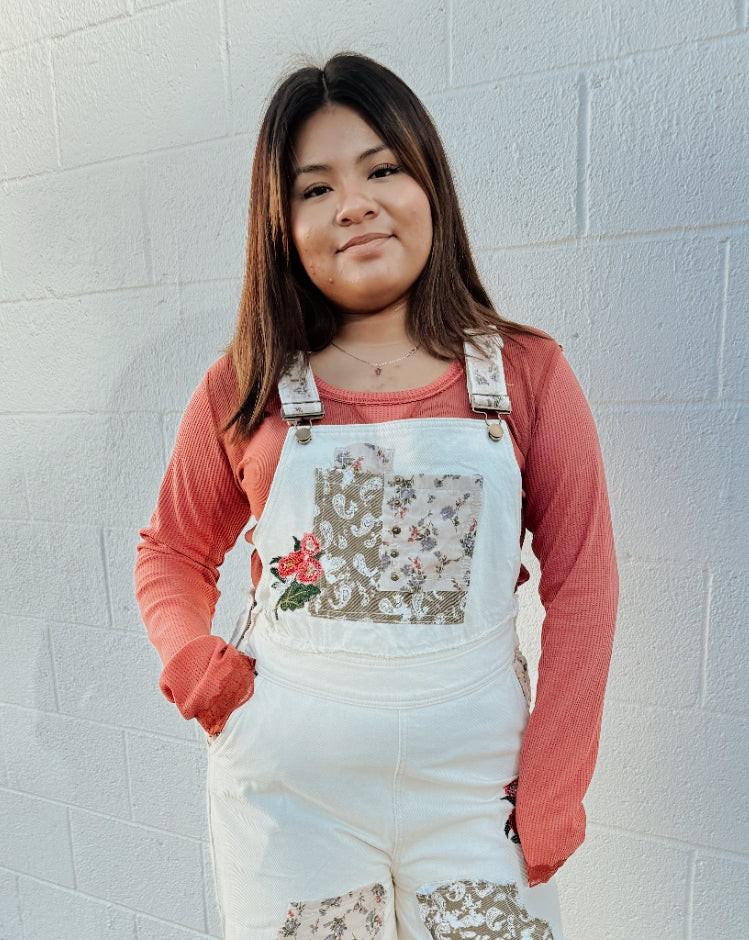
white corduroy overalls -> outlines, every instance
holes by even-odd
[[[466,346],[466,372],[472,407],[497,419],[430,418],[350,425],[326,425],[312,372],[302,356],[279,384],[283,417],[291,423],[264,511],[253,535],[264,568],[238,648],[256,659],[255,695],[235,712],[209,746],[208,807],[216,881],[226,940],[420,940],[454,938],[477,940],[562,940],[554,883],[529,888],[514,825],[514,784],[528,708],[522,657],[516,652],[516,585],[520,564],[521,480],[512,442],[499,415],[509,412],[499,337]]]

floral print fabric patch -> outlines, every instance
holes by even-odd
[[[294,902],[290,905],[285,923],[275,939],[288,938],[326,940],[364,940],[377,937],[383,925],[386,894],[384,887],[377,883],[367,887],[320,901]]]
[[[438,591],[465,593],[470,581],[470,561],[474,551],[483,480],[481,476],[439,475],[417,474],[409,477],[387,476],[385,483],[382,538],[380,556],[381,573],[379,587],[381,591],[399,591],[403,589],[402,581],[409,592]]]
[[[512,807],[504,826],[504,833],[506,837],[516,844],[520,845],[520,840],[516,826],[516,809],[515,811],[518,782],[517,777],[504,787],[505,796],[501,799],[508,802]]]
[[[527,660],[518,646],[516,647],[514,653],[513,661],[512,665],[525,699],[526,705],[530,706],[531,700],[531,685]]]
[[[315,469],[315,535],[320,549],[310,560],[320,564],[322,576],[314,579],[314,589],[292,587],[289,598],[285,592],[277,606],[286,609],[303,596],[311,614],[328,619],[353,619],[374,622],[413,621],[428,623],[462,623],[481,508],[483,479],[480,475],[434,474],[397,475],[392,472],[392,453],[367,445],[337,449],[335,456],[336,469]],[[273,561],[272,573],[281,581],[287,557],[292,564],[295,554]]]
[[[508,414],[512,408],[507,394],[501,350],[503,345],[501,338],[496,335],[475,336],[474,340],[481,354],[472,346],[466,345],[466,354],[465,361],[467,384],[472,407],[476,410],[497,410]]]
[[[308,366],[307,357],[303,354],[297,354],[288,370],[283,373],[279,382],[279,392],[283,401],[291,410],[296,405],[302,405],[319,402],[319,394],[312,374]],[[302,406],[301,413],[305,410]]]
[[[354,472],[365,471],[377,472],[391,470],[394,450],[390,449],[384,449],[372,444],[364,443],[357,446],[353,446],[337,448],[335,452],[334,465],[336,469],[345,470],[349,468]]]
[[[515,884],[500,885],[485,881],[454,881],[439,886],[431,890],[424,889],[417,893],[420,915],[433,940],[553,940],[552,930],[546,921],[533,917],[518,902],[518,890]]]

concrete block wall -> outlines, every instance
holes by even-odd
[[[596,411],[608,472],[622,573],[621,613],[597,773],[587,799],[590,838],[560,873],[567,940],[732,940],[745,934],[749,916],[749,826],[745,790],[749,732],[747,423],[749,323],[749,46],[747,0],[609,0],[599,3],[492,0],[385,0],[377,6],[333,0],[156,0],[6,0],[0,20],[0,534],[0,639],[0,940],[202,940],[221,937],[212,891],[203,804],[203,734],[181,720],[155,687],[159,669],[131,595],[136,532],[150,514],[180,414],[194,386],[229,338],[241,285],[251,152],[263,101],[278,72],[306,52],[321,57],[343,47],[368,52],[400,72],[429,104],[448,146],[482,273],[502,312],[551,331],[563,345]],[[230,633],[248,579],[242,540],[225,565],[216,630]],[[521,631],[526,647],[537,656],[541,610],[525,587]]]

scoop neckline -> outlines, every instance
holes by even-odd
[[[403,404],[427,398],[443,390],[456,381],[463,375],[463,368],[461,363],[455,359],[443,373],[427,385],[417,388],[394,391],[356,391],[343,389],[328,383],[313,373],[315,382],[321,395],[328,399],[344,403]]]

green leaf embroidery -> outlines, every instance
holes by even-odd
[[[285,610],[296,610],[304,606],[314,596],[320,594],[320,588],[314,584],[301,584],[294,580],[287,588],[281,596],[278,601],[275,608],[276,614],[276,619],[278,619],[278,609]]]

